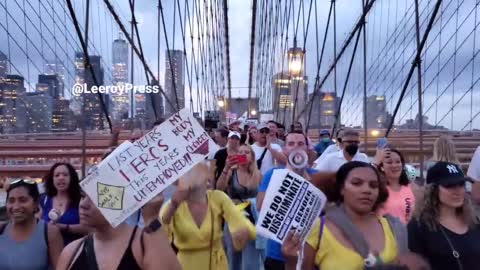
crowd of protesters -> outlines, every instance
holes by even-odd
[[[441,136],[434,142],[433,155],[424,168],[414,169],[401,152],[385,140],[377,145],[376,154],[370,157],[360,151],[360,134],[353,129],[343,128],[332,134],[327,130],[320,131],[316,145],[306,134],[301,123],[296,122],[288,129],[274,121],[254,125],[235,122],[211,132],[211,136],[220,149],[195,166],[165,191],[157,196],[119,226],[113,228],[86,194],[80,189],[80,180],[73,166],[67,163],[54,164],[44,178],[45,194],[40,194],[35,181],[20,179],[6,183],[8,223],[0,224],[0,269],[42,270],[47,269],[67,269],[108,270],[112,269],[219,270],[351,269],[472,270],[479,269],[476,259],[480,257],[480,220],[477,206],[480,202],[480,147],[476,150],[465,176],[458,160],[454,143],[448,136]],[[256,234],[255,227],[267,191],[276,170],[286,168],[305,178],[327,195],[328,201],[321,216],[317,218],[305,240],[292,231],[282,244]],[[291,155],[301,155],[306,159],[302,166],[291,164]],[[117,136],[103,158],[107,158],[117,145]],[[131,140],[141,138],[141,133],[133,132]],[[425,179],[420,178],[419,169],[427,171]]]

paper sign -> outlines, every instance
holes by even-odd
[[[204,160],[209,153],[215,153],[219,148],[189,111],[183,109],[133,143],[127,141],[123,143],[95,168],[80,184],[83,189],[113,227],[115,227],[126,219],[133,213],[188,171],[197,163]]]
[[[285,169],[278,169],[274,171],[265,196],[256,226],[257,233],[264,237],[271,239],[282,244],[287,235],[290,230],[294,230],[301,234],[301,240],[305,239],[311,228],[315,220],[320,214],[327,200],[325,195],[308,181],[292,171]]]

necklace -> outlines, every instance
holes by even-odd
[[[463,267],[460,261],[460,255],[458,251],[456,250],[451,241],[447,235],[443,227],[443,225],[439,224],[440,229],[443,235],[447,241],[452,251],[452,254],[455,259],[456,259],[459,269],[459,270],[463,270]]]

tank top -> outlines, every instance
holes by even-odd
[[[50,269],[49,261],[48,248],[45,236],[46,236],[46,225],[43,221],[39,221],[30,237],[26,240],[21,242],[16,241],[10,237],[12,227],[11,222],[7,224],[3,232],[0,236],[0,269],[5,270],[45,270]]]
[[[83,248],[80,254],[71,266],[70,270],[99,270],[98,265],[96,259],[96,255],[94,249],[94,242],[93,235],[91,234],[85,238]],[[141,270],[141,268],[138,264],[133,254],[132,247],[132,243],[136,233],[138,227],[136,226],[134,229],[129,241],[127,248],[125,251],[119,264],[117,270]],[[73,256],[74,258],[77,252],[75,252]]]
[[[256,197],[257,195],[258,189],[250,189],[240,184],[237,172],[237,168],[232,171],[231,180],[228,189],[228,195],[229,195],[231,199],[236,200],[241,200],[241,201]]]

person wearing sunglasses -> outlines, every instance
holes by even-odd
[[[410,250],[425,258],[435,270],[457,270],[478,269],[478,259],[480,255],[480,223],[477,215],[472,207],[470,197],[466,195],[465,183],[470,180],[465,177],[460,167],[454,163],[446,162],[438,162],[427,171],[425,194],[417,202],[413,218],[408,225],[408,241]]]
[[[252,146],[257,162],[257,166],[260,171],[263,175],[275,166],[275,163],[286,164],[286,158],[282,151],[282,147],[277,144],[272,142],[272,137],[270,137],[271,131],[267,124],[262,123],[257,126],[258,132],[256,142]]]
[[[63,240],[58,227],[37,219],[36,216],[40,209],[39,201],[40,196],[36,182],[32,180],[19,179],[14,181],[9,184],[7,189],[6,206],[9,222],[0,226],[0,269],[5,270],[12,270],[16,269],[29,270],[47,270],[56,268],[58,259],[63,248]]]
[[[79,238],[88,233],[88,231],[84,226],[80,225],[79,210],[80,195],[81,189],[79,183],[79,178],[73,166],[68,163],[55,163],[44,178],[46,195],[41,198],[40,202],[42,210],[42,218],[45,222],[54,224],[61,230],[65,245]]]

